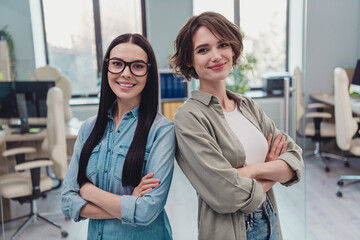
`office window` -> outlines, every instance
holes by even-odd
[[[225,0],[221,1],[213,0],[193,0],[193,14],[197,15],[205,11],[214,11],[222,14],[231,21],[237,24],[240,22],[240,28],[245,37],[243,38],[244,49],[243,56],[240,61],[244,62],[247,54],[253,56],[257,61],[253,71],[245,73],[249,80],[250,87],[255,88],[262,87],[262,82],[261,77],[264,73],[271,72],[283,72],[287,70],[287,54],[286,49],[287,41],[286,37],[287,17],[287,0],[268,1],[266,0]],[[241,19],[234,19],[237,15]],[[234,6],[240,6],[237,8]]]
[[[102,46],[104,53],[113,39],[117,36],[124,33],[142,33],[141,4],[140,0],[101,0],[100,3],[101,30],[102,36]]]
[[[287,21],[286,17],[287,5],[287,0],[268,1],[266,0],[240,0],[240,27],[245,36],[243,41],[244,45],[244,54],[251,54],[256,58],[257,62],[253,73],[248,73],[249,82],[251,87],[261,87],[262,85],[261,76],[267,72],[282,72],[286,71],[286,25]]]
[[[141,33],[142,29],[141,4],[140,0],[80,0],[75,1],[67,0],[56,1],[52,0],[42,0],[43,4],[45,28],[49,61],[49,65],[58,67],[64,75],[70,79],[72,87],[72,94],[77,95],[86,96],[98,93],[100,88],[99,83],[99,75],[102,58],[110,42],[117,36],[123,33],[129,32],[133,32]],[[98,12],[100,16],[100,25],[95,23],[96,16],[94,16],[94,12]],[[95,38],[95,32],[101,33],[102,42]],[[94,9],[97,5],[101,9]],[[93,5],[94,2],[99,4]]]
[[[234,19],[234,1],[232,0],[220,0],[222,1],[216,0],[193,0],[193,13],[194,15],[198,15],[202,13],[203,12],[210,11],[214,11],[219,13],[226,17],[228,20],[233,21]]]

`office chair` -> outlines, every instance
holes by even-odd
[[[335,126],[333,123],[324,121],[325,119],[329,119],[332,117],[331,113],[323,111],[331,108],[325,104],[321,103],[314,103],[308,104],[305,109],[304,95],[302,89],[302,77],[301,70],[297,66],[294,71],[294,76],[296,80],[296,107],[297,105],[296,114],[297,121],[296,125],[297,135],[301,137],[306,137],[311,139],[315,143],[315,147],[314,151],[309,152],[305,153],[306,157],[314,156],[322,161],[325,171],[327,172],[331,171],[328,165],[328,160],[332,155],[321,150],[321,144],[328,141],[334,139],[336,134],[335,130]],[[312,122],[307,122],[304,127],[302,133],[303,118],[308,119],[312,119]],[[305,114],[305,110],[310,111]]]
[[[343,68],[336,68],[334,71],[334,86],[335,108],[336,141],[337,145],[341,149],[343,154],[342,158],[347,159],[347,155],[354,156],[360,156],[360,138],[353,138],[358,131],[358,120],[353,117],[348,88],[348,76]],[[338,187],[336,195],[339,197],[342,197],[341,189],[344,185],[344,180],[356,180],[347,184],[350,185],[360,181],[360,175],[345,175],[340,177],[337,183]]]
[[[51,66],[44,66],[39,68],[35,69],[34,75],[32,79],[34,81],[47,81],[51,80],[55,81],[55,86],[59,88],[63,91],[64,111],[64,118],[67,123],[72,117],[72,113],[69,105],[69,101],[71,97],[72,93],[71,92],[71,84],[69,79],[62,75],[61,75],[60,71],[56,68]]]
[[[17,156],[29,153],[34,152],[34,149],[26,148],[11,149],[3,152],[4,157],[14,156],[21,160],[16,163],[15,168],[17,172],[0,177],[0,184],[1,194],[3,198],[15,200],[21,203],[30,203],[31,207],[30,213],[27,220],[19,227],[12,237],[12,239],[16,239],[30,223],[37,219],[40,219],[60,229],[62,237],[66,237],[68,233],[62,229],[60,225],[44,217],[38,213],[36,200],[41,197],[47,192],[59,188],[67,170],[67,163],[66,142],[64,117],[62,92],[58,87],[50,88],[47,95],[47,105],[48,109],[47,120],[47,136],[43,142],[42,148],[48,151],[49,155],[49,160],[32,160],[28,161]],[[50,166],[56,178],[56,180],[46,174],[41,172],[40,168]]]

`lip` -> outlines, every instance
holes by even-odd
[[[135,85],[136,87],[136,83],[131,82],[119,81],[121,82],[116,82],[120,89],[125,90],[129,90],[133,88]]]
[[[209,69],[214,70],[220,70],[224,68],[226,64],[227,63],[221,63],[219,64],[213,65],[208,67]]]

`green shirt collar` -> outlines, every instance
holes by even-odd
[[[191,92],[191,98],[200,102],[204,104],[205,105],[210,105],[212,99],[214,102],[212,103],[219,103],[217,97],[211,94],[199,90],[195,90]],[[228,97],[236,101],[237,105],[240,107],[242,101],[242,97],[240,94],[236,94],[228,90],[226,90]]]

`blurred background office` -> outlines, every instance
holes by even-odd
[[[62,91],[64,118],[66,125],[67,156],[71,156],[74,141],[81,122],[97,113],[102,61],[105,50],[113,38],[123,33],[134,32],[142,34],[148,38],[154,49],[158,61],[160,85],[160,111],[171,120],[175,111],[198,86],[198,82],[183,83],[181,78],[172,75],[168,60],[173,51],[173,43],[178,31],[189,17],[205,11],[217,11],[239,26],[244,34],[244,51],[240,64],[228,78],[228,88],[253,97],[282,130],[286,131],[304,148],[305,176],[300,183],[288,189],[278,184],[275,187],[284,239],[358,239],[360,235],[360,184],[343,187],[352,181],[349,174],[356,179],[360,173],[360,159],[354,146],[339,144],[337,126],[345,126],[347,121],[356,122],[360,112],[359,83],[354,81],[360,72],[360,65],[355,68],[360,55],[360,2],[356,0],[185,0],[57,0],[0,0],[0,125],[0,174],[5,175],[14,172],[18,161],[4,152],[15,147],[30,147],[34,149],[24,155],[29,159],[50,156],[42,147],[46,134],[46,115],[38,115],[30,112],[32,102],[25,95],[29,128],[25,134],[12,133],[20,127],[18,103],[13,106],[14,111],[7,113],[5,101],[10,97],[16,102],[16,95],[5,95],[4,90],[6,83],[48,81]],[[166,207],[176,240],[196,240],[197,222],[197,206],[196,193],[177,166]],[[86,239],[87,221],[76,223],[65,219],[60,212],[60,187],[36,199],[38,212],[45,212],[46,217],[60,224],[68,234],[67,239]],[[29,204],[3,198],[1,212],[1,239],[9,239],[26,220],[20,216],[29,214]],[[60,231],[40,220],[29,224],[16,239],[59,239],[63,237]],[[349,99],[352,113],[348,120],[338,118],[334,109],[337,105],[334,87],[340,81],[349,82],[341,99]],[[50,178],[56,179],[50,166],[41,171]],[[347,142],[358,135],[355,128]],[[0,189],[3,184],[0,176]],[[13,90],[16,84],[10,84]]]

